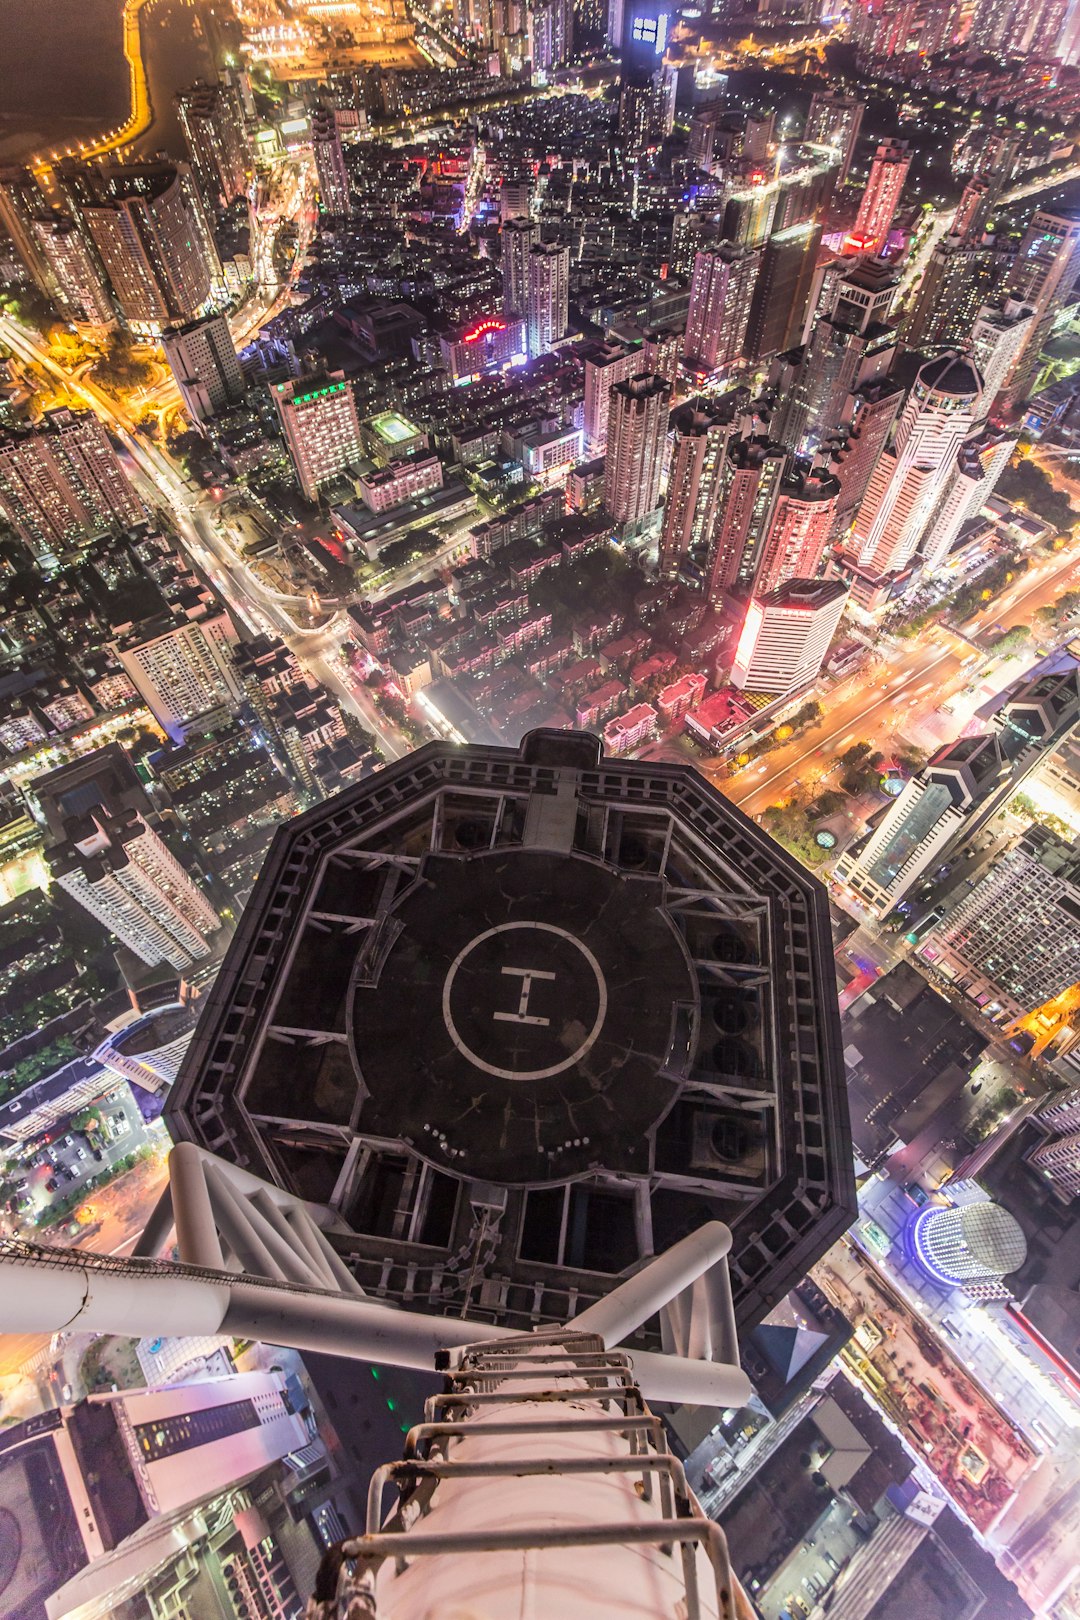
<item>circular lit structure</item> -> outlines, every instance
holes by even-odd
[[[1008,1211],[987,1199],[959,1207],[946,1208],[926,1207],[916,1215],[909,1230],[913,1256],[926,1274],[944,1288],[998,1280],[1022,1267],[1027,1255],[1026,1239],[1019,1224]]]

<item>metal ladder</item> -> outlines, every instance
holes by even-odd
[[[330,1547],[324,1558],[305,1620],[376,1620],[376,1574],[386,1559],[401,1573],[414,1558],[598,1546],[656,1546],[665,1558],[680,1558],[687,1620],[703,1620],[696,1549],[705,1551],[715,1579],[715,1613],[724,1620],[739,1620],[748,1613],[741,1590],[733,1579],[726,1540],[720,1527],[704,1515],[686,1480],[681,1462],[669,1453],[662,1420],[650,1412],[634,1379],[631,1355],[606,1349],[600,1336],[561,1330],[475,1344],[441,1355],[438,1369],[446,1373],[447,1389],[426,1401],[424,1421],[408,1431],[402,1460],[380,1465],[369,1484],[366,1532]],[[421,1527],[443,1481],[605,1473],[631,1475],[639,1501],[653,1505],[655,1518],[571,1527],[541,1525],[510,1531],[480,1527],[457,1533],[425,1533]],[[551,1437],[553,1453],[509,1460],[455,1461],[453,1445],[471,1432],[474,1417],[494,1405],[509,1407],[528,1402],[531,1416],[482,1422],[483,1436]],[[607,1433],[625,1437],[629,1454],[561,1457],[556,1453],[559,1435],[598,1436]],[[388,1518],[384,1516],[383,1500],[388,1485],[398,1492]],[[594,1413],[558,1412],[559,1405],[594,1405]],[[552,1417],[535,1417],[536,1403],[551,1404]],[[526,1387],[505,1392],[506,1380]]]

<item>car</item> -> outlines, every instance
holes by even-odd
[[[54,1193],[57,1189],[57,1183],[55,1178],[50,1177],[46,1182],[45,1186],[47,1192]]]
[[[93,1149],[93,1157],[96,1161],[101,1162],[104,1156],[101,1149]]]
[[[80,1146],[75,1149],[75,1153],[74,1155],[77,1160],[82,1161],[87,1158],[87,1153],[86,1149]]]

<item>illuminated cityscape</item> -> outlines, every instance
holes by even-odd
[[[1080,1620],[1080,8],[1053,0],[147,0],[51,0],[0,15],[0,1161],[0,1620],[420,1620],[427,1615],[705,1616],[725,1620]]]

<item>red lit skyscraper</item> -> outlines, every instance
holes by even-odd
[[[876,150],[852,234],[865,250],[880,251],[884,246],[899,204],[912,160],[912,153],[907,142],[894,140],[880,145]]]
[[[674,443],[659,551],[660,573],[664,579],[675,579],[680,562],[693,545],[710,535],[715,521],[725,452],[732,425],[697,405],[687,404],[671,414],[671,426]]]
[[[812,580],[820,574],[830,539],[840,487],[838,479],[821,468],[792,467],[783,475],[776,504],[762,542],[753,582],[754,596],[761,596],[794,579]]]

